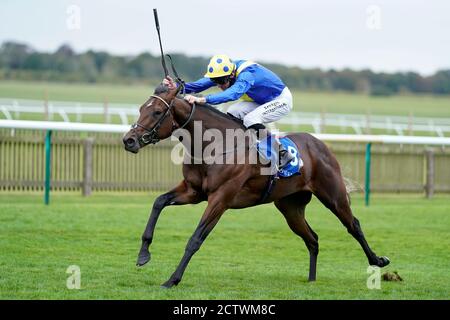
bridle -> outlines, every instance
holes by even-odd
[[[158,95],[152,95],[149,97],[158,99],[164,103],[167,108],[165,112],[152,129],[149,129],[142,125],[137,122],[132,125],[131,128],[135,129],[139,127],[146,131],[142,136],[138,138],[139,142],[142,146],[149,144],[155,144],[161,140],[158,135],[158,131],[160,127],[170,112],[172,119],[175,119],[171,111],[177,94],[169,103]],[[172,60],[171,56],[167,54],[166,56],[170,59],[171,67],[174,74],[176,78],[178,85],[177,93],[181,91],[183,96],[185,92],[185,83],[179,76],[176,70]],[[189,116],[185,122],[181,127],[173,120],[172,121],[172,132],[178,129],[183,129],[191,120],[195,111],[196,107],[195,103],[193,103]],[[161,45],[162,60],[166,78],[168,76],[168,72],[165,63]],[[157,20],[156,13],[155,16],[156,22],[158,26]],[[159,27],[157,27],[158,31],[159,36]]]
[[[172,108],[176,97],[173,98],[170,102],[170,104],[164,99],[157,95],[151,95],[150,98],[155,98],[163,102],[167,109],[163,115],[159,119],[153,128],[150,129],[142,125],[137,122],[131,126],[132,129],[141,128],[146,131],[142,136],[138,138],[140,144],[142,145],[155,144],[161,140],[159,136],[158,131],[162,124],[165,120],[169,113],[173,116],[172,112]],[[193,103],[190,114],[185,122],[182,126],[178,126],[174,120],[172,120],[172,132],[178,129],[184,128],[191,120],[195,111],[196,105]]]

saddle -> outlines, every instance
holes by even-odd
[[[269,135],[261,140],[257,145],[257,149],[259,154],[263,158],[264,162],[269,163],[270,167],[270,173],[274,175],[279,178],[284,178],[292,176],[296,174],[300,174],[300,170],[303,165],[303,162],[300,156],[297,145],[289,138],[287,136],[283,137],[279,137],[279,140],[286,150],[292,154],[294,158],[288,165],[281,169],[278,168],[278,160],[279,155],[277,145],[275,141],[275,137],[273,135]]]
[[[278,157],[279,155],[277,146],[274,135],[269,135],[260,141],[257,145],[257,149],[262,158],[269,163],[268,169],[270,170],[269,179],[265,189],[258,203],[263,203],[270,195],[275,185],[277,179],[289,177],[300,174],[300,170],[303,165],[303,161],[300,156],[297,145],[288,137],[280,137],[279,140],[286,150],[292,154],[294,158],[288,165],[281,169],[278,168]]]

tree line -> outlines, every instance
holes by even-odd
[[[7,80],[32,80],[101,83],[144,83],[155,84],[160,82],[163,76],[160,57],[147,52],[134,56],[119,56],[110,54],[106,52],[90,50],[82,53],[77,53],[68,45],[62,45],[54,52],[38,52],[26,44],[8,41],[3,43],[0,47],[0,79]],[[430,76],[423,76],[414,72],[378,73],[368,70],[355,71],[350,69],[337,70],[307,69],[279,64],[261,62],[267,67],[277,73],[289,87],[302,90],[358,92],[373,95],[389,95],[401,93],[415,93],[450,94],[450,70],[441,70]],[[203,76],[209,58],[203,57],[191,57],[184,54],[176,53],[172,55],[179,74],[187,81],[195,80]]]

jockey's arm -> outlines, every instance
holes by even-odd
[[[248,74],[243,72],[237,79],[235,83],[230,87],[224,91],[219,93],[207,95],[205,98],[207,103],[214,105],[237,100],[241,97],[250,89],[254,82],[252,74]]]
[[[196,81],[184,84],[185,86],[185,93],[198,93],[203,91],[215,85],[209,78],[204,77]],[[173,80],[170,76],[167,76],[167,77],[163,79],[162,83],[167,86],[172,90],[178,87],[178,83]]]
[[[214,82],[212,81],[208,78],[204,77],[196,81],[188,83],[185,83],[185,92],[189,94],[190,93],[198,93],[208,89],[211,87],[215,86]]]

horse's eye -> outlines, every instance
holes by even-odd
[[[158,116],[162,114],[162,112],[160,111],[154,111],[153,114],[153,116]]]

